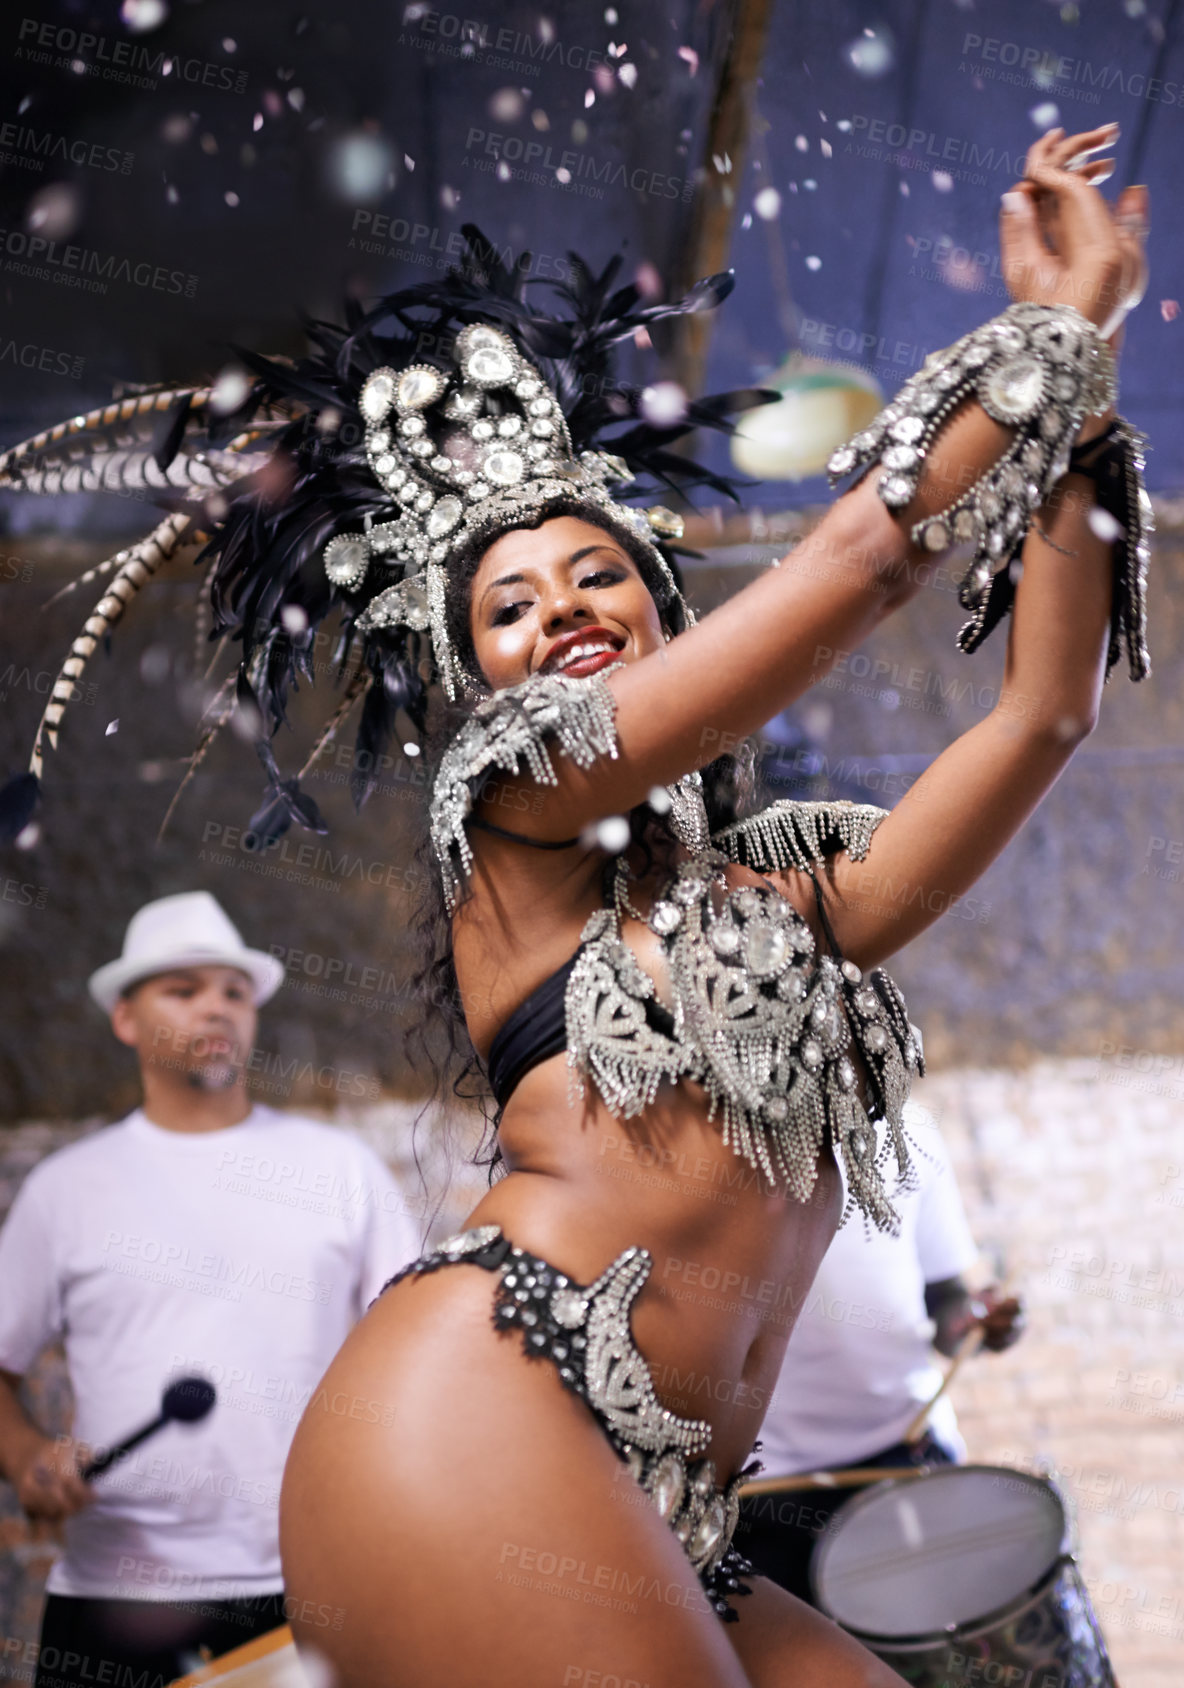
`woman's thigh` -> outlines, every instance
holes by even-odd
[[[550,1362],[527,1359],[519,1333],[495,1333],[491,1316],[494,1276],[479,1268],[460,1265],[395,1286],[356,1327],[305,1412],[288,1462],[281,1503],[281,1538],[288,1603],[297,1640],[327,1655],[339,1688],[590,1688],[606,1683],[654,1688],[750,1688],[732,1643],[728,1627],[710,1610],[685,1553],[609,1445],[587,1406],[564,1390]]]
[[[728,1633],[752,1688],[900,1688],[904,1679],[839,1628],[830,1619],[764,1577],[751,1578],[753,1595],[738,1603],[742,1618],[738,1624],[728,1626]]]

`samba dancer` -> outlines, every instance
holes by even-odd
[[[430,828],[440,876],[438,971],[453,969],[468,1036],[490,1069],[506,1172],[470,1217],[468,1230],[392,1282],[330,1367],[330,1383],[391,1404],[400,1432],[377,1448],[363,1426],[308,1417],[297,1432],[281,1502],[282,1553],[289,1592],[345,1608],[340,1631],[296,1635],[326,1650],[340,1686],[583,1683],[605,1673],[669,1688],[899,1681],[833,1624],[748,1570],[731,1545],[740,1482],[789,1327],[716,1309],[686,1269],[775,1281],[800,1305],[839,1219],[839,1157],[853,1202],[879,1226],[893,1220],[873,1120],[901,1170],[908,1166],[900,1115],[921,1052],[899,993],[877,964],[933,920],[931,894],[882,912],[850,894],[867,870],[962,895],[1014,836],[1095,722],[1103,678],[1124,644],[1134,678],[1148,670],[1142,633],[1147,511],[1138,481],[1140,437],[1113,413],[1111,338],[1145,275],[1139,231],[1117,224],[1095,187],[1114,127],[1037,141],[1000,222],[1004,274],[1017,304],[927,364],[865,433],[831,459],[833,476],[867,469],[795,554],[694,626],[672,567],[670,512],[630,510],[619,501],[639,468],[691,485],[711,478],[665,448],[679,430],[604,431],[638,409],[608,378],[608,348],[657,316],[714,302],[725,287],[706,283],[679,305],[638,309],[638,293],[576,268],[567,320],[538,313],[472,231],[473,269],[393,296],[343,331],[316,324],[317,354],[293,369],[261,362],[252,406],[187,456],[190,417],[179,410],[165,463],[174,486],[229,479],[259,414],[283,418],[284,471],[223,492],[212,543],[221,624],[244,634],[244,675],[270,725],[301,654],[291,608],[311,625],[338,607],[361,648],[362,747],[372,750],[400,708],[425,721],[424,667],[462,707],[434,782]],[[783,803],[738,817],[735,768],[710,747],[754,732],[827,671],[819,652],[857,642],[915,591],[913,561],[972,539],[961,645],[970,650],[1012,610],[999,705],[936,760],[893,813],[848,805]],[[716,1383],[711,1409],[692,1421],[662,1407],[652,1379],[673,1365]],[[317,820],[308,798],[276,774],[267,824]],[[729,400],[691,406],[687,426],[721,423]],[[1118,516],[1113,543],[1090,528],[1095,498]],[[652,1179],[636,1163],[639,1143],[676,1170]],[[1118,201],[1128,219],[1146,212],[1137,188]]]

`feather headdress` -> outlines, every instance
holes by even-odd
[[[308,322],[308,355],[295,362],[239,352],[254,381],[227,412],[215,387],[145,392],[55,428],[0,455],[0,487],[38,492],[113,490],[147,495],[170,512],[148,537],[93,569],[75,584],[112,576],[63,665],[36,735],[28,771],[0,791],[0,828],[11,838],[26,826],[38,797],[45,745],[56,749],[58,727],[86,661],[154,570],[184,544],[203,541],[198,635],[241,642],[238,673],[217,695],[189,769],[193,771],[236,702],[256,719],[269,794],[253,823],[263,842],[296,822],[324,831],[316,806],[293,778],[282,779],[271,746],[295,682],[312,679],[316,629],[339,613],[342,696],[305,767],[361,699],[353,796],[360,804],[401,714],[422,735],[430,685],[439,681],[450,698],[481,692],[483,683],[456,635],[457,563],[512,527],[535,525],[549,514],[583,513],[619,536],[637,560],[670,632],[691,624],[677,565],[682,517],[648,500],[707,486],[734,499],[737,483],[671,448],[699,426],[730,432],[733,417],[777,395],[749,389],[691,401],[668,426],[644,419],[640,391],[617,380],[613,365],[618,344],[662,319],[713,308],[732,290],[731,274],[708,277],[677,302],[645,305],[636,285],[614,287],[623,259],[616,255],[599,275],[570,253],[568,280],[548,283],[564,312],[547,313],[527,297],[530,254],[507,263],[474,225],[465,225],[466,256],[442,278],[392,292],[368,310],[349,301],[344,324]]]

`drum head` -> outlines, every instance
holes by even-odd
[[[948,1466],[922,1477],[884,1482],[842,1506],[819,1541],[811,1563],[811,1578],[819,1606],[842,1626],[873,1638],[921,1637],[982,1618],[1003,1608],[1037,1584],[1051,1570],[1067,1533],[1063,1506],[1050,1482],[1017,1471],[984,1466]]]

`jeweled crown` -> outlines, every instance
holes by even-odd
[[[601,520],[645,549],[661,603],[679,597],[686,621],[694,620],[654,539],[681,537],[683,518],[659,505],[647,511],[618,504],[611,489],[625,487],[635,478],[622,458],[597,449],[575,453],[562,409],[538,369],[524,357],[507,334],[486,323],[463,327],[453,342],[450,371],[420,362],[401,370],[381,366],[368,376],[359,395],[367,460],[376,479],[401,508],[396,519],[335,537],[324,549],[324,567],[332,584],[353,592],[365,583],[372,567],[417,569],[376,593],[358,620],[359,633],[400,626],[430,632],[437,669],[449,698],[473,683],[449,638],[445,613],[449,559],[462,549],[536,517],[553,506],[587,505]]]

